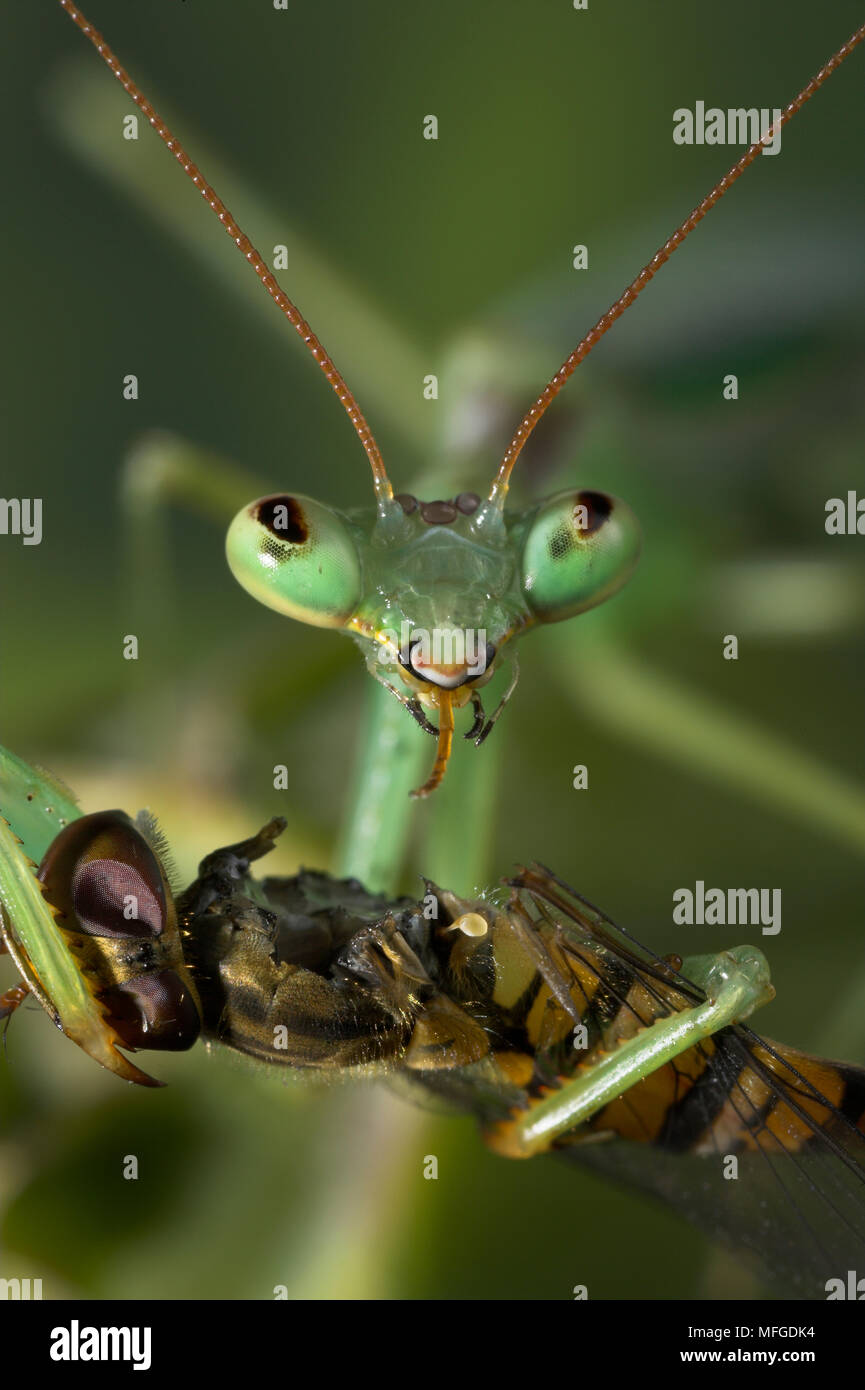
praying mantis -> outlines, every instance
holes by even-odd
[[[388,792],[388,796],[389,802],[393,806],[398,804],[398,795],[396,795],[396,791],[392,787]],[[391,852],[391,858],[394,858],[394,847],[391,845],[389,845],[389,852]],[[375,745],[373,739],[370,739],[369,744],[370,748],[375,748]],[[439,738],[441,738],[441,730],[439,730]],[[409,521],[412,514],[413,513],[409,513]],[[396,521],[399,521],[399,517],[396,517]],[[245,516],[246,513],[242,513],[242,516]],[[399,812],[395,812],[395,815],[398,815]],[[485,669],[483,673],[480,674],[485,674]],[[405,513],[402,514],[405,516]],[[405,815],[405,813],[402,814]],[[402,508],[401,511],[402,513]],[[419,523],[420,525],[420,520]],[[382,663],[377,663],[380,664]],[[403,712],[398,712],[401,713]],[[445,732],[446,734],[446,729]]]

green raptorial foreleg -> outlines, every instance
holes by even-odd
[[[754,1010],[774,997],[767,961],[759,949],[745,946],[715,955],[690,958],[683,963],[682,975],[705,992],[705,1002],[658,1020],[596,1062],[588,1072],[505,1121],[489,1126],[484,1136],[490,1147],[507,1157],[530,1157],[550,1149],[558,1138],[572,1130],[662,1066],[726,1026],[749,1017]]]

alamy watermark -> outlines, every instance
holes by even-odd
[[[0,1301],[25,1301],[42,1300],[42,1278],[0,1277]]]
[[[378,635],[380,644],[377,653],[379,663],[386,664],[399,660],[419,671],[430,666],[442,667],[449,666],[463,668],[470,677],[481,676],[487,670],[488,658],[486,629],[435,628],[431,631],[416,627],[404,619],[399,629],[383,629]]]
[[[706,108],[704,101],[698,100],[693,111],[687,108],[677,108],[673,113],[673,142],[679,145],[741,145],[750,146],[762,140],[764,156],[777,154],[781,148],[782,129],[780,122],[782,112],[780,108],[769,109],[765,108]]]
[[[82,1326],[74,1318],[69,1326],[56,1326],[51,1333],[50,1358],[54,1361],[118,1361],[131,1362],[134,1370],[148,1370],[151,1364],[152,1331],[150,1327],[129,1327]]]
[[[13,535],[21,537],[24,545],[40,545],[42,538],[42,498],[0,498],[0,535]]]
[[[781,889],[735,888],[706,888],[704,881],[697,880],[694,889],[680,888],[673,892],[673,922],[678,925],[731,925],[760,926],[763,935],[774,935],[781,931]]]
[[[855,490],[849,489],[845,498],[829,498],[825,504],[826,517],[825,522],[825,532],[830,535],[865,535],[865,497],[860,498]]]

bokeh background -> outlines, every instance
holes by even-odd
[[[863,539],[825,536],[825,500],[864,485],[863,58],[859,51],[786,131],[780,156],[759,160],[577,374],[526,451],[514,489],[518,501],[575,481],[626,496],[645,526],[645,555],[634,581],[608,608],[525,641],[520,688],[492,740],[455,755],[484,778],[485,852],[471,877],[487,883],[533,855],[551,864],[657,951],[696,952],[737,944],[743,929],[674,928],[672,891],[695,883],[783,888],[783,932],[767,941],[778,997],[757,1022],[769,1036],[865,1062],[862,875]],[[331,865],[351,786],[369,681],[350,641],[296,626],[258,607],[234,586],[223,560],[221,527],[185,503],[157,509],[146,490],[139,442],[162,430],[222,457],[263,487],[299,489],[340,507],[369,502],[367,464],[333,395],[156,139],[119,140],[128,101],[55,3],[4,3],[0,74],[5,171],[2,494],[44,498],[44,540],[38,548],[0,537],[3,743],[60,773],[89,809],[148,806],[158,815],[184,882],[202,854],[282,812],[290,824],[270,871]],[[566,0],[301,5],[89,0],[88,12],[263,251],[288,243],[294,268],[281,276],[360,396],[399,489],[422,483],[428,497],[485,485],[524,407],[587,328],[734,158],[729,148],[674,146],[671,112],[682,105],[782,106],[862,19],[856,3],[764,5],[595,4],[577,13]],[[551,1160],[512,1165],[486,1154],[470,1120],[428,1113],[373,1085],[320,1085],[261,1073],[205,1048],[153,1064],[170,1086],[153,1094],[123,1088],[28,1009],[13,1020],[0,1061],[0,1274],[43,1278],[46,1296],[252,1298],[285,1283],[293,1296],[567,1298],[579,1283],[596,1299],[760,1295],[759,1284],[673,1212]],[[432,808],[422,810],[402,879],[448,868],[424,857]],[[290,766],[291,792],[273,792],[273,764]],[[121,660],[123,634],[140,636],[139,662]],[[139,374],[139,401],[121,399],[124,373]],[[425,373],[440,375],[440,401],[422,400]],[[589,791],[572,790],[573,764],[589,765]],[[739,401],[721,399],[725,373],[739,374]],[[573,244],[589,245],[589,270],[571,269]],[[125,1154],[139,1156],[140,1181],[122,1181]],[[721,659],[726,633],[739,635],[739,661]],[[439,116],[438,142],[420,138],[426,114]],[[439,1180],[423,1181],[424,1155],[439,1156]]]

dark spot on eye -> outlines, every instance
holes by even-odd
[[[417,499],[413,495],[402,493],[395,496],[394,500],[399,504],[406,515],[410,515],[417,509],[418,505]]]
[[[579,523],[578,528],[584,536],[593,533],[599,529],[612,513],[613,507],[612,499],[605,494],[592,491],[585,491],[577,495],[574,517],[575,521]],[[576,510],[580,506],[585,508],[587,515],[584,522],[581,513]]]
[[[287,495],[279,495],[260,500],[255,506],[252,513],[254,518],[281,540],[297,544],[305,543],[309,535],[309,528],[302,508],[297,499]]]
[[[457,507],[452,501],[436,500],[430,502],[420,503],[421,516],[426,523],[432,525],[445,525],[450,524],[457,518]]]
[[[470,492],[458,494],[455,500],[455,505],[460,512],[465,515],[470,515],[474,513],[480,504],[480,498],[478,494]]]

